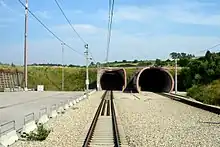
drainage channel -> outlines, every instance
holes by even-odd
[[[101,102],[96,112],[93,120],[90,126],[89,127],[89,131],[87,131],[86,135],[83,135],[80,140],[82,140],[78,143],[79,147],[80,145],[84,147],[103,147],[108,146],[108,147],[112,146],[117,147],[127,147],[128,145],[121,125],[118,125],[118,119],[114,104],[113,96],[113,92],[111,91],[107,91],[103,94]]]

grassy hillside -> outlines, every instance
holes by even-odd
[[[50,67],[28,66],[28,87],[30,88],[34,88],[38,87],[36,86],[41,84],[45,86],[45,90],[50,90],[54,91],[61,90],[62,71],[62,67]],[[69,91],[73,91],[84,90],[85,84],[85,74],[86,76],[85,68],[65,67],[64,71],[65,75],[65,85],[64,90]],[[97,70],[93,68],[89,68],[89,73],[90,83],[94,83],[96,81],[97,75]],[[21,67],[1,66],[0,69],[8,70],[13,71],[17,69],[20,71],[23,71],[23,67]]]
[[[41,84],[45,86],[45,90],[61,90],[62,69],[63,68],[55,67],[29,67],[28,74],[28,81],[29,87],[37,87],[35,86]],[[84,68],[66,68],[64,69],[65,77],[65,85],[64,89],[67,91],[78,90],[84,90],[85,84],[85,75],[86,73]],[[97,72],[96,69],[89,69],[89,73],[90,81],[91,83],[95,81],[96,81]]]

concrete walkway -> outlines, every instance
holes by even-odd
[[[79,97],[83,95],[84,92],[6,92],[4,93],[0,93],[0,124],[13,120],[17,121],[16,122],[16,129],[20,129],[22,126],[24,122],[24,116],[27,114],[34,112],[35,114],[35,119],[39,119],[39,113],[41,108],[45,108],[46,107],[49,111],[52,105],[55,104],[60,104],[60,102],[66,102],[67,100],[71,100]]]

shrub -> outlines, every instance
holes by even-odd
[[[220,105],[220,80],[215,80],[217,81],[214,81],[210,84],[209,85],[197,86],[194,85],[192,88],[188,89],[187,94],[189,96],[201,102],[214,105]]]
[[[39,127],[38,125],[37,132],[32,132],[29,134],[27,134],[27,140],[30,141],[41,141],[45,140],[51,131],[44,128],[43,125],[40,125]]]

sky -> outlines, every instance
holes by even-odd
[[[199,56],[204,54],[206,49],[220,43],[220,0],[126,0],[115,0],[115,8],[112,27],[112,35],[109,56],[109,61],[122,60],[132,60],[136,59],[140,60],[165,59],[169,58],[170,52],[182,52],[191,53]],[[58,0],[61,6],[74,27],[83,39],[89,44],[89,48],[96,62],[104,62],[106,56],[107,34],[108,12],[108,0]],[[18,0],[0,0],[0,62],[6,63],[23,64],[24,36],[24,9]],[[28,26],[28,63],[61,63],[61,43],[55,38],[45,29],[29,13]],[[84,45],[70,27],[57,6],[54,0],[29,0],[29,9],[58,36],[66,43],[79,52],[83,54],[85,50]],[[64,46],[64,60],[65,64],[72,64],[85,65],[85,57]],[[216,47],[210,51],[220,51],[220,47]]]

